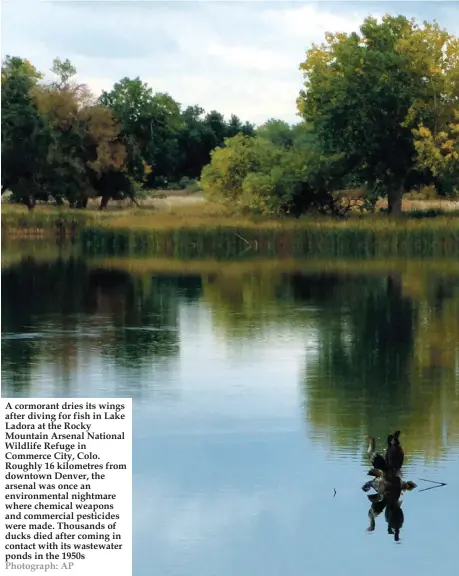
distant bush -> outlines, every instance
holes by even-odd
[[[167,179],[165,177],[161,176],[156,176],[153,181],[153,188],[158,189],[164,189],[167,187],[168,183]]]
[[[181,189],[181,188],[178,182],[168,182],[166,188],[167,190],[176,191]]]
[[[191,184],[195,182],[196,182],[196,180],[188,177],[186,176],[185,176],[181,178],[179,182],[179,186],[181,189],[185,189]]]
[[[196,179],[191,178],[187,177],[184,177],[180,179],[179,184],[180,188],[186,192],[186,193],[190,194],[198,192],[202,190],[202,187],[199,181]]]
[[[259,137],[249,138],[241,134],[225,140],[225,146],[216,148],[211,154],[211,163],[203,168],[201,179],[204,193],[209,200],[226,205],[239,210],[266,215],[275,215],[290,214],[296,216],[311,210],[341,215],[349,211],[354,201],[343,202],[341,198],[335,199],[332,194],[335,190],[342,189],[345,170],[342,155],[324,157],[311,149],[305,150],[289,149],[277,146],[267,139]]]

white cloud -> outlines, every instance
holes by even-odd
[[[239,3],[113,2],[49,2],[10,0],[2,4],[2,55],[11,54],[29,58],[42,72],[50,69],[53,57],[69,58],[77,68],[81,80],[87,82],[97,94],[124,76],[134,77],[139,76],[156,90],[167,91],[178,101],[185,105],[199,104],[207,110],[216,109],[227,115],[234,113],[241,117],[258,123],[274,116],[290,121],[296,120],[296,99],[303,82],[299,66],[311,44],[323,40],[325,31],[356,31],[366,14],[375,12],[371,3],[275,3],[253,2]],[[387,9],[393,11],[397,3],[391,3]],[[452,8],[448,6],[449,22]]]
[[[319,42],[323,40],[325,32],[330,31],[350,32],[358,30],[360,24],[367,13],[366,9],[361,9],[345,15],[335,14],[328,9],[326,10],[313,5],[304,5],[280,11],[278,10],[268,9],[261,14],[261,19],[267,24],[283,31],[283,35],[291,39],[291,41],[299,39],[305,47],[309,46],[312,42]]]
[[[263,72],[271,71],[279,69],[285,69],[291,66],[289,59],[273,51],[246,46],[228,45],[211,42],[206,48],[209,55],[218,57],[224,62],[236,66],[240,69],[245,69]]]

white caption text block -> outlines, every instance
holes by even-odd
[[[0,538],[3,568],[17,576],[29,575],[33,573],[68,574],[72,576],[99,576],[106,574],[132,575],[132,399],[1,398],[1,510]]]

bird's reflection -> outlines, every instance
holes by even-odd
[[[361,487],[366,492],[373,488],[376,493],[367,496],[372,503],[368,514],[370,522],[368,532],[374,531],[376,526],[376,519],[384,510],[389,534],[394,536],[394,540],[398,542],[400,538],[400,531],[403,525],[404,517],[400,499],[403,492],[414,489],[417,485],[411,481],[403,481],[401,477],[401,469],[404,459],[404,453],[399,441],[400,431],[397,431],[387,437],[387,446],[384,455],[375,452],[375,438],[371,436],[368,454],[373,467],[368,474],[375,477]]]
[[[370,522],[367,530],[370,532],[374,531],[376,526],[376,518],[384,511],[385,519],[387,523],[389,535],[393,535],[395,541],[400,541],[400,531],[404,522],[404,514],[401,505],[401,500],[392,495],[384,494],[376,494],[368,496],[372,503],[368,513],[369,520]]]

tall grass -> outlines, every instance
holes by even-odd
[[[338,219],[306,216],[299,219],[285,218],[273,219],[238,216],[210,203],[190,206],[181,206],[169,211],[145,209],[98,211],[60,210],[42,206],[29,213],[20,207],[9,206],[2,209],[2,232],[6,235],[22,235],[35,231],[63,236],[77,237],[84,254],[135,255],[197,259],[206,257],[224,260],[257,256],[307,257],[342,257],[365,258],[401,256],[406,257],[432,257],[459,256],[459,217],[448,215],[424,218],[406,216],[398,220],[392,220],[383,215],[370,215],[360,218]]]
[[[206,257],[224,260],[257,256],[283,257],[339,257],[366,258],[402,256],[407,257],[444,257],[459,256],[459,235],[457,229],[446,226],[437,228],[432,226],[384,227],[371,228],[367,226],[344,227],[323,225],[312,225],[303,229],[286,229],[232,228],[135,231],[98,228],[87,228],[81,231],[80,241],[83,251],[86,255],[96,254],[164,257],[186,259],[200,259]]]
[[[421,270],[425,274],[442,274],[459,276],[459,259],[457,255],[452,257],[424,256],[407,258],[406,256],[392,256],[380,258],[358,258],[353,255],[337,258],[321,254],[309,254],[297,256],[276,254],[274,257],[254,251],[247,251],[239,258],[225,259],[224,267],[221,260],[207,254],[191,259],[183,257],[172,257],[159,250],[155,253],[130,252],[122,249],[123,245],[115,242],[109,251],[96,250],[104,246],[93,245],[89,251],[87,245],[77,241],[54,242],[45,238],[36,240],[11,238],[4,238],[2,246],[2,267],[7,267],[19,262],[25,258],[43,262],[51,262],[57,259],[82,258],[97,267],[119,269],[133,274],[190,273],[207,274],[223,272],[228,274],[258,271],[291,272],[301,271],[316,272],[337,272],[349,274],[386,274],[390,272],[417,273]]]

